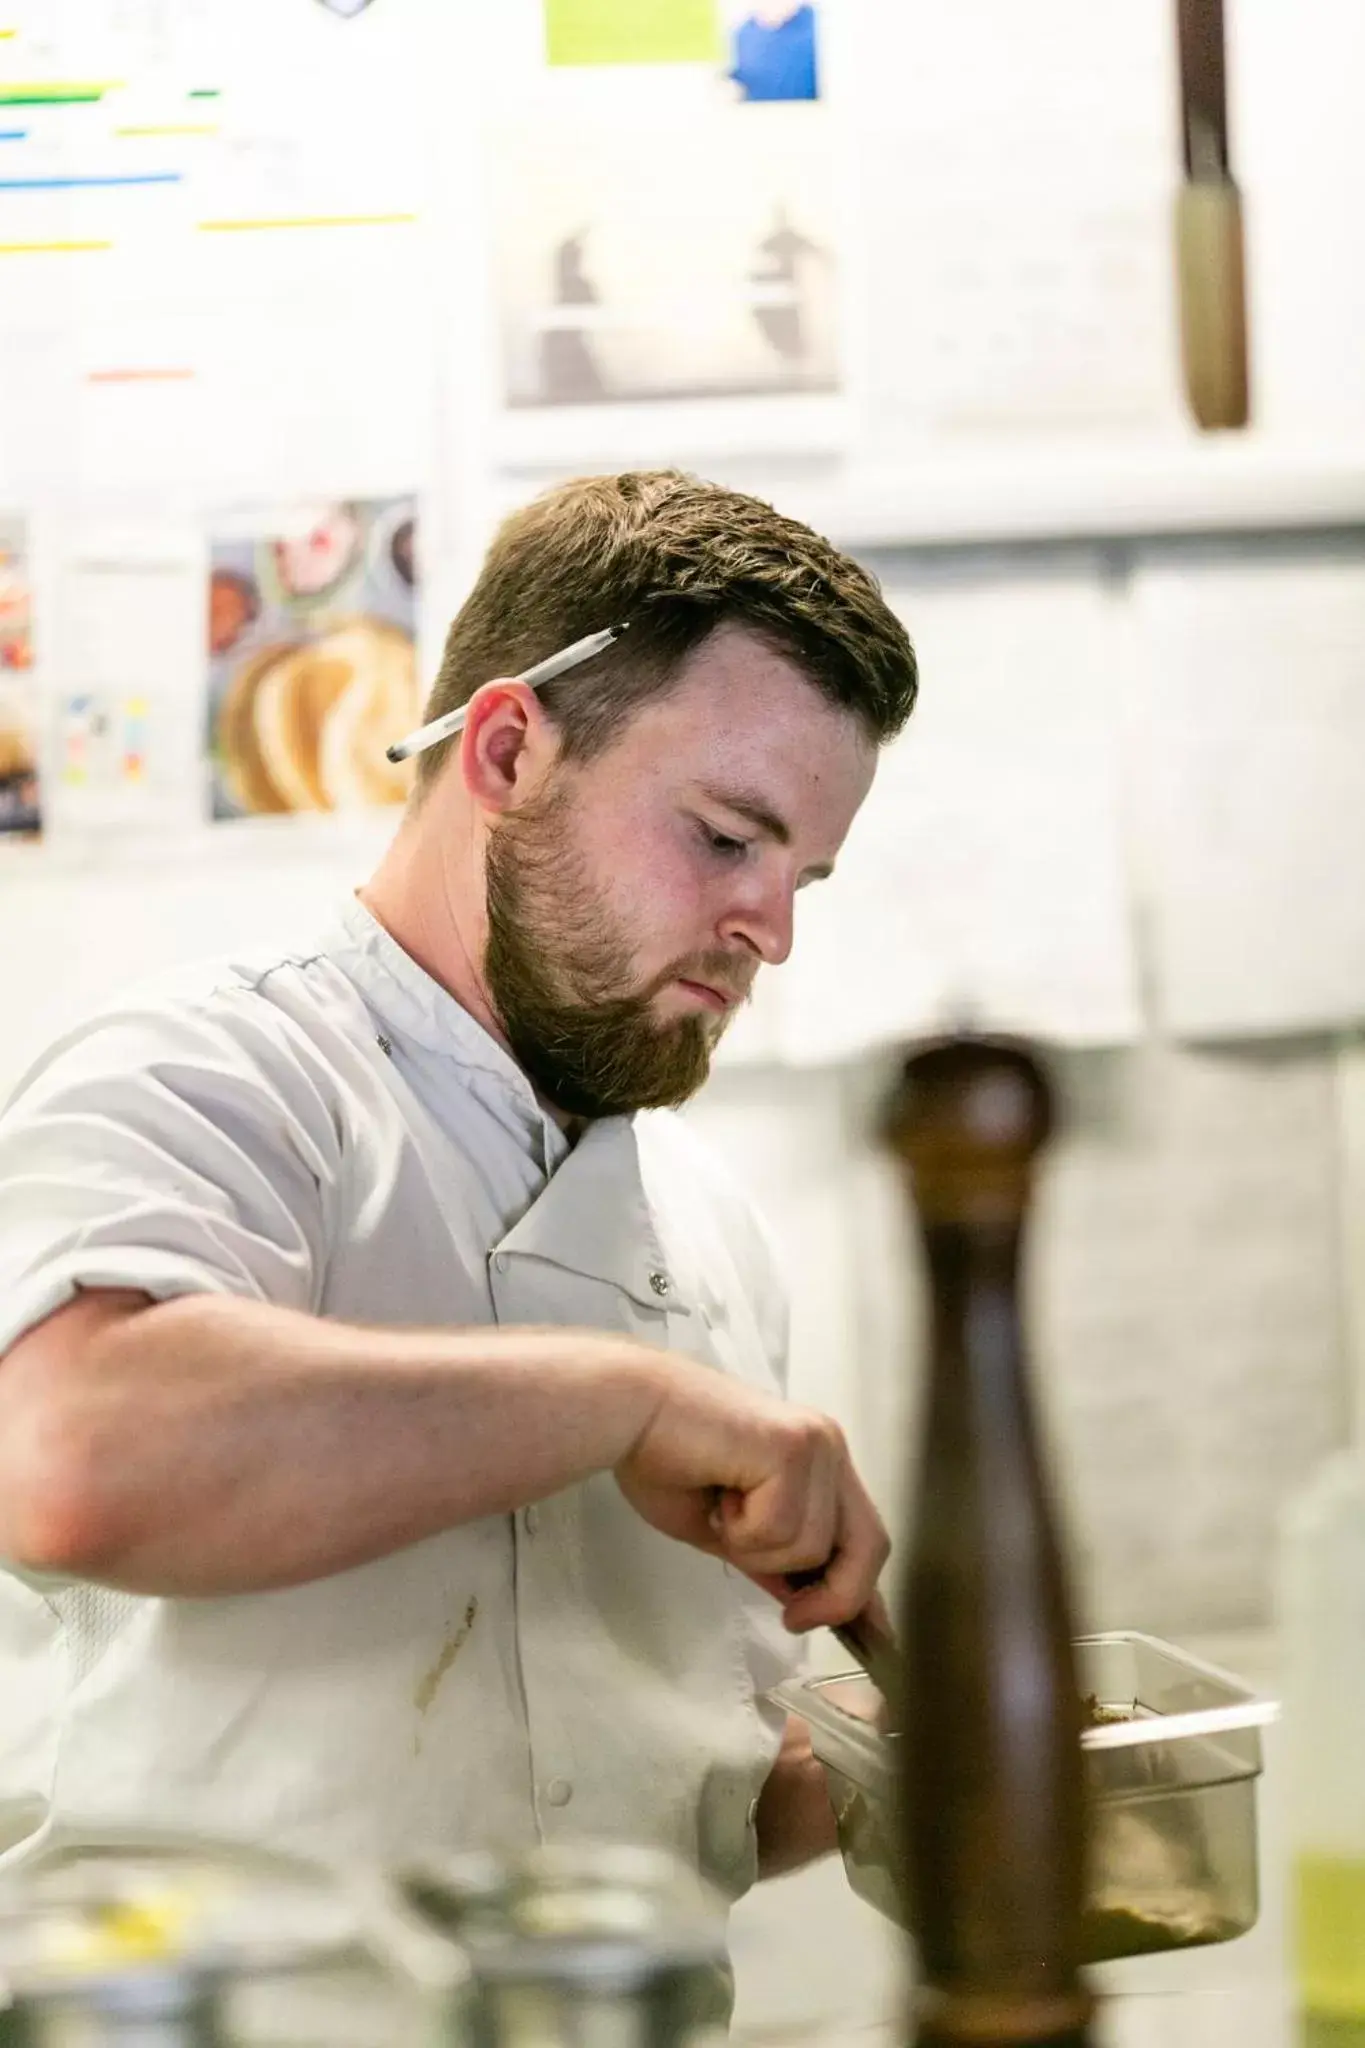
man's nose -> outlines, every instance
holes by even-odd
[[[766,890],[761,896],[735,904],[721,927],[721,936],[727,944],[742,943],[755,953],[764,964],[779,966],[789,957],[793,943],[794,893],[790,887]]]

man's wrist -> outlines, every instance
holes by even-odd
[[[804,1728],[787,1737],[760,1796],[756,1821],[760,1879],[784,1875],[834,1852],[839,1847],[837,1825],[824,1769],[812,1752]]]

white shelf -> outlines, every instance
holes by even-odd
[[[686,467],[771,500],[847,549],[893,548],[1365,527],[1365,442],[1355,441],[1340,451],[1248,433],[1139,442],[1021,437],[1013,443],[948,452],[941,446],[893,461],[799,461],[791,456],[683,458]],[[549,474],[524,472],[498,479],[498,508],[509,510],[555,479]]]
[[[1221,438],[1166,448],[1064,447],[1044,443],[1002,456],[942,455],[888,469],[852,470],[835,485],[787,492],[782,503],[843,545],[862,548],[945,543],[1256,531],[1365,525],[1365,449],[1346,457],[1267,447],[1250,438]]]

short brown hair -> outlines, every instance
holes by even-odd
[[[506,519],[493,539],[476,584],[451,626],[424,718],[443,717],[494,677],[514,675],[582,636],[625,621],[631,629],[621,642],[541,692],[547,711],[561,729],[564,757],[583,761],[602,749],[642,701],[663,691],[689,654],[722,622],[744,625],[798,665],[825,697],[857,717],[878,744],[898,733],[913,708],[919,678],[911,641],[869,573],[808,528],[758,500],[675,470],[588,477],[552,488]],[[427,788],[439,773],[451,743],[448,739],[418,758],[419,789]]]

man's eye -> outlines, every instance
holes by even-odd
[[[707,825],[704,821],[698,820],[698,829],[707,848],[718,857],[727,860],[736,860],[743,857],[749,849],[749,841],[722,833]]]

